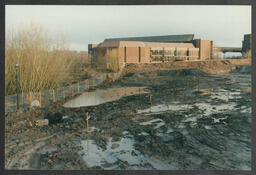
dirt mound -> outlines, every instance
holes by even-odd
[[[229,59],[225,60],[213,60],[193,61],[184,61],[174,62],[154,63],[145,63],[141,64],[131,63],[126,65],[122,73],[122,76],[133,76],[133,73],[144,75],[141,73],[150,72],[151,72],[163,70],[189,70],[196,69],[209,74],[228,74],[234,70],[238,66],[250,66],[251,64],[250,59],[246,59],[232,60]],[[186,72],[182,72],[186,75],[190,74],[194,74],[190,71]],[[166,74],[161,72],[159,75],[164,74]]]

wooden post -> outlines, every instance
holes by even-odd
[[[74,87],[72,83],[72,85],[72,98],[73,96],[73,91]]]
[[[42,108],[42,95],[40,91],[40,108]]]
[[[89,126],[88,122],[89,118],[88,111],[86,114],[86,129],[87,133],[89,130]]]
[[[152,94],[150,94],[150,112],[152,112],[151,108],[152,106]]]
[[[55,94],[54,89],[52,90],[53,102],[55,102]]]
[[[22,106],[24,103],[24,96],[23,91],[21,94],[22,98],[21,96],[22,100]]]
[[[200,87],[199,80],[199,75],[198,77],[198,83],[197,81],[198,88],[197,86],[199,92]]]
[[[32,92],[29,92],[29,105],[31,109],[32,107]]]
[[[88,91],[90,88],[90,83],[88,79]]]
[[[78,95],[80,91],[79,85],[80,87],[79,80],[78,83]]]
[[[56,90],[56,101],[58,101],[58,87]]]

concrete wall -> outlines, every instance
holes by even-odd
[[[207,60],[212,59],[213,46],[213,42],[210,40],[200,39],[196,39],[198,40],[194,40],[195,47],[198,48],[199,48],[199,60]]]

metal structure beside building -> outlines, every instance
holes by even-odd
[[[242,54],[243,58],[251,58],[252,54],[251,55],[252,43],[252,34],[246,34],[245,36],[244,34],[244,39],[242,43]]]

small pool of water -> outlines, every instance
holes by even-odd
[[[63,106],[69,108],[73,108],[89,106],[93,106],[108,102],[118,100],[123,97],[128,96],[139,94],[149,93],[146,91],[146,87],[116,87],[114,88],[102,89],[98,89],[94,91],[89,92],[85,92],[76,98],[69,101],[64,104]]]
[[[221,104],[217,105],[213,105],[209,103],[195,103],[194,105],[198,107],[203,113],[204,115],[208,116],[212,114],[225,112],[226,111],[231,111],[235,110],[236,103]]]
[[[151,107],[147,109],[142,109],[137,111],[138,114],[145,113],[156,114],[167,111],[176,111],[187,110],[191,108],[192,107],[188,105],[184,105],[177,102],[173,102],[172,104],[161,104],[154,106]]]
[[[151,169],[177,169],[177,167],[172,166],[164,164],[162,161],[156,160],[152,158],[146,157],[136,150],[134,146],[135,142],[133,138],[130,138],[128,131],[125,136],[119,141],[115,141],[110,137],[107,144],[106,149],[102,149],[102,148],[96,145],[94,140],[82,140],[81,142],[82,150],[78,152],[83,159],[89,168],[90,167],[99,166],[105,170],[110,169],[119,169],[121,163],[122,165],[128,169],[139,169],[143,170],[147,169],[145,165],[150,165]]]

